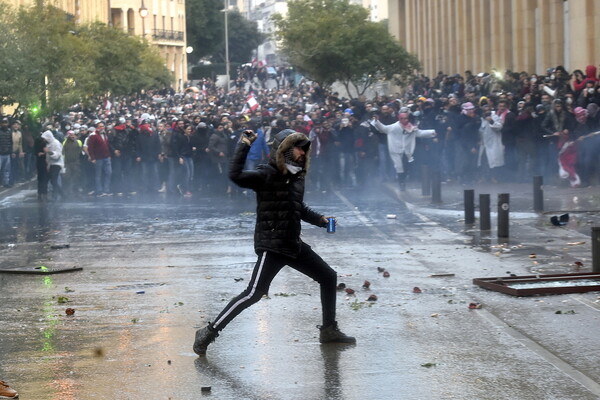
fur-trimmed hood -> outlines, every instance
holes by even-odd
[[[286,151],[295,146],[302,147],[306,154],[306,160],[302,174],[306,174],[310,163],[310,155],[309,157],[311,143],[307,136],[303,133],[297,132],[291,129],[285,129],[275,135],[270,144],[271,148],[270,155],[270,163],[276,167],[284,175],[289,172],[285,164],[285,155]]]

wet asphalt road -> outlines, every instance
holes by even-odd
[[[58,268],[83,267],[83,271],[43,276],[0,274],[0,376],[19,391],[23,399],[292,399],[597,399],[600,395],[597,293],[529,298],[514,298],[472,286],[473,277],[530,273],[531,267],[516,254],[541,245],[534,232],[523,233],[519,249],[501,258],[494,254],[492,238],[485,244],[452,226],[452,215],[437,219],[411,211],[388,191],[377,188],[362,192],[308,193],[305,201],[318,211],[338,217],[338,231],[334,234],[305,224],[302,238],[338,271],[338,280],[357,291],[353,296],[338,292],[338,320],[343,331],[357,337],[357,346],[323,346],[318,343],[320,308],[317,284],[287,268],[274,281],[268,297],[238,316],[209,348],[206,358],[198,358],[191,350],[194,332],[217,314],[223,306],[246,286],[255,258],[252,246],[254,198],[198,196],[191,199],[147,198],[107,198],[60,204],[39,205],[30,191],[3,202],[0,211],[0,253],[3,268]],[[476,300],[485,308],[470,311],[467,305]],[[454,273],[450,277],[431,278],[434,273]],[[371,293],[379,296],[376,302],[365,301]],[[372,283],[369,291],[361,287],[365,279]],[[52,245],[70,244],[70,248],[52,249]],[[377,266],[391,272],[385,279]],[[67,307],[76,310],[72,317],[65,314]],[[412,293],[415,286],[422,288],[422,294]]]

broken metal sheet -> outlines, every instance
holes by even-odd
[[[523,296],[555,294],[582,293],[592,291],[600,291],[600,273],[578,273],[574,274],[537,275],[502,277],[480,278],[473,279],[474,284],[484,288],[515,296]]]
[[[21,267],[17,268],[5,269],[0,269],[0,273],[17,274],[23,274],[46,275],[71,272],[80,271],[84,268],[80,267],[61,267],[55,268],[43,267]]]

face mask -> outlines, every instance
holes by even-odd
[[[573,98],[569,97],[567,98],[566,99],[566,103],[568,104],[572,104],[573,100]]]

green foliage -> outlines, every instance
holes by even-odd
[[[186,2],[187,36],[188,43],[195,49],[188,57],[190,62],[195,63],[204,58],[216,62],[225,62],[225,53],[224,8],[225,2],[221,0],[195,0]],[[228,10],[228,19],[229,57],[230,62],[242,63],[250,62],[252,51],[265,41],[265,35],[258,31],[256,23],[245,18],[237,11]]]
[[[196,0],[194,1],[186,1],[186,10],[187,36],[188,44],[192,46],[194,50],[188,57],[190,62],[197,62],[199,59],[212,56],[216,52],[220,51],[224,53],[224,17],[221,11],[225,3],[221,0]]]
[[[164,66],[161,58],[156,49],[149,46],[146,41],[138,37],[133,37],[118,29],[112,28],[98,22],[90,25],[83,26],[79,32],[79,36],[83,38],[93,50],[91,67],[98,84],[98,88],[101,93],[111,93],[115,95],[126,95],[150,87],[166,87],[172,80],[172,76]]]
[[[172,81],[172,75],[166,68],[156,50],[140,38],[129,36],[122,31],[99,23],[78,26],[61,10],[52,6],[45,6],[41,0],[36,6],[14,9],[0,1],[0,104],[16,104],[39,116],[62,110],[73,104],[107,93],[119,95],[132,93],[147,88],[168,86]]]
[[[350,4],[348,0],[295,0],[289,2],[287,19],[278,14],[273,17],[277,30],[276,35],[282,45],[282,51],[287,57],[290,63],[309,78],[326,86],[340,80],[350,92],[351,84],[358,96],[379,79],[393,79],[400,82],[420,67],[417,58],[408,52],[389,34],[384,23],[376,23],[368,20],[368,11],[362,6]]]
[[[228,22],[229,32],[229,48],[230,62],[243,64],[251,61],[252,53],[255,49],[265,41],[266,35],[258,31],[256,22],[246,19],[237,11],[229,12]]]

